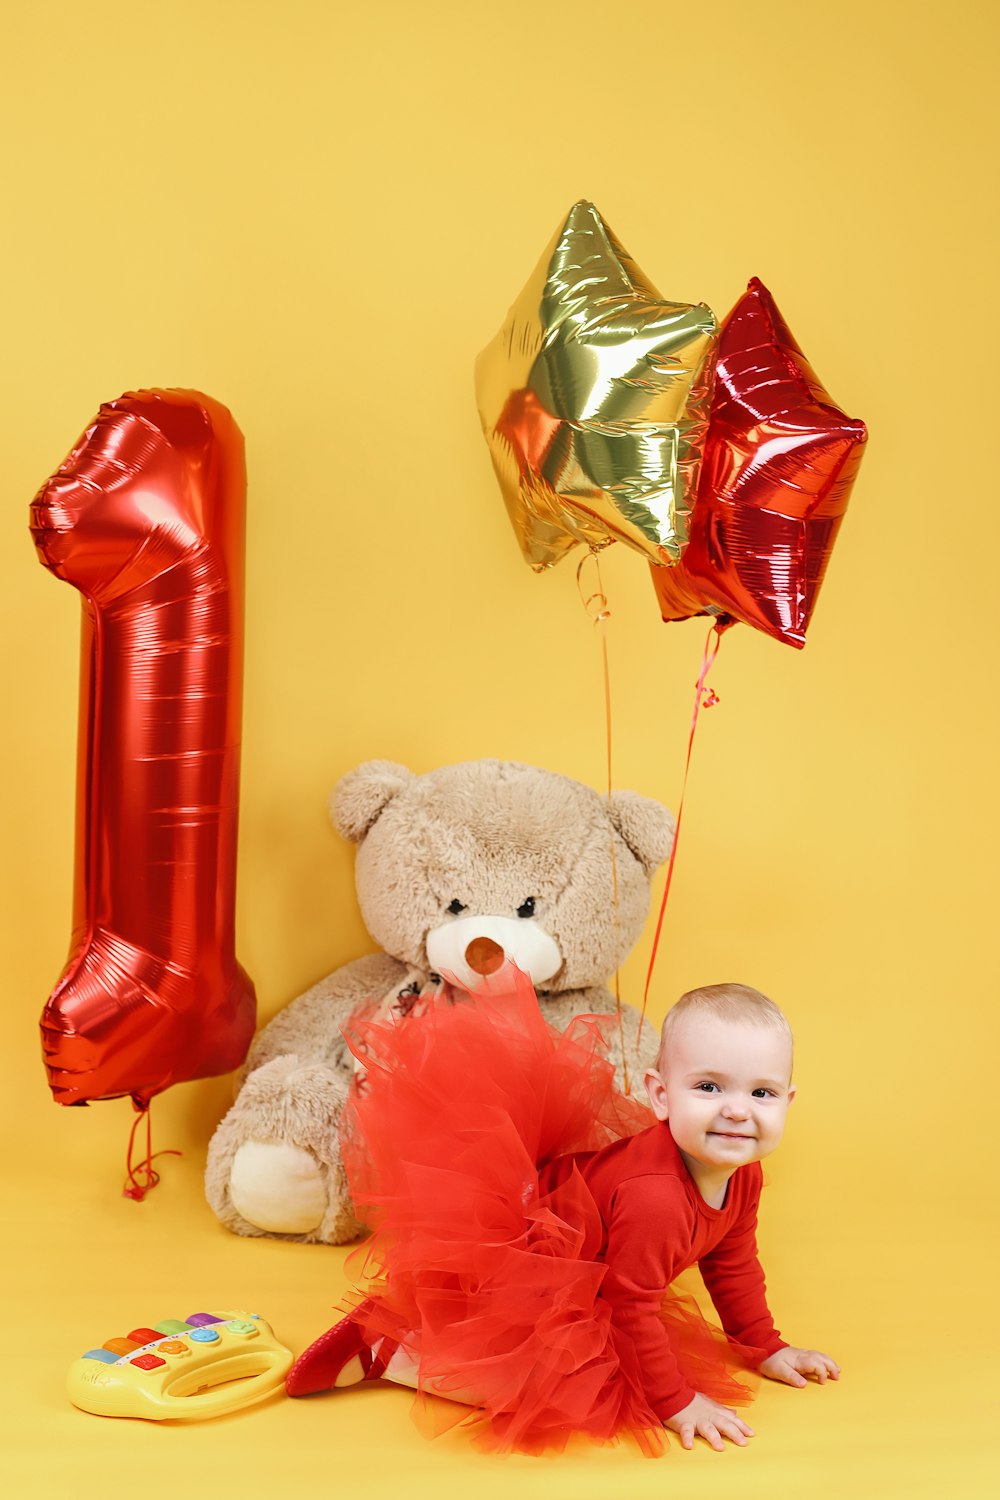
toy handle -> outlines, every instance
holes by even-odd
[[[281,1386],[290,1361],[284,1353],[277,1351],[263,1351],[259,1354],[239,1353],[221,1362],[211,1371],[215,1381],[210,1387],[190,1395],[183,1394],[183,1385],[198,1379],[198,1374],[183,1376],[163,1393],[171,1405],[176,1407],[178,1417],[188,1416],[193,1417],[200,1413],[213,1412],[220,1415],[262,1398]]]

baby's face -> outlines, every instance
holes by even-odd
[[[795,1092],[790,1083],[792,1058],[790,1038],[775,1028],[703,1015],[684,1018],[674,1028],[660,1066],[647,1075],[647,1086],[656,1118],[667,1120],[672,1136],[683,1153],[697,1163],[712,1168],[733,1168],[766,1157],[781,1141],[788,1107]]]

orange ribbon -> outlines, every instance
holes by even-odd
[[[616,936],[620,927],[620,913],[617,864],[614,842],[614,827],[611,814],[613,776],[612,765],[612,715],[609,659],[605,626],[612,615],[603,589],[597,553],[589,553],[582,559],[577,569],[577,584],[584,607],[600,635],[602,658],[605,714],[608,827],[612,874],[614,917]],[[616,968],[614,979],[614,990],[625,1094],[630,1094],[631,1090],[624,1036],[623,1015],[620,980],[620,970]],[[597,589],[588,595],[584,589],[582,574],[584,566],[590,560],[596,569]]]

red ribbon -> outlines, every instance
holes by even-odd
[[[130,1135],[127,1156],[127,1177],[121,1195],[141,1203],[145,1197],[160,1181],[160,1175],[153,1166],[154,1160],[159,1156],[168,1154],[178,1156],[182,1154],[179,1150],[162,1150],[154,1155],[152,1151],[151,1134],[150,1107],[147,1105],[137,1111]],[[144,1119],[146,1126],[146,1155],[140,1162],[133,1163],[136,1133]]]
[[[700,711],[715,706],[720,700],[713,688],[706,689],[706,680],[721,646],[723,628],[716,622],[711,627],[706,638],[700,671],[697,683],[680,798],[675,827],[674,843],[668,863],[665,884],[652,946],[643,995],[639,1031],[640,1036],[646,1012],[650,985],[657,956],[666,907],[674,872],[693,746]],[[715,634],[714,646],[711,640]]]

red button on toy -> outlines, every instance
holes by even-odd
[[[165,1365],[166,1361],[152,1354],[146,1354],[138,1356],[130,1361],[131,1364],[145,1371],[150,1371],[154,1369]]]
[[[155,1342],[162,1338],[162,1334],[154,1329],[144,1327],[140,1327],[129,1332],[128,1337],[133,1340],[139,1345],[143,1345]]]

